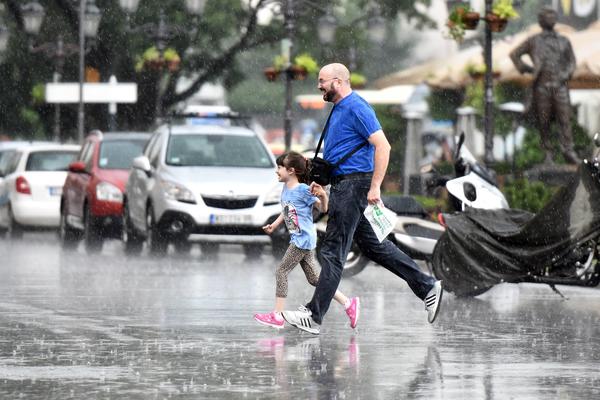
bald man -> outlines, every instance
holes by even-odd
[[[366,144],[335,169],[331,183],[327,228],[319,256],[322,268],[320,278],[312,299],[306,306],[302,306],[296,311],[284,311],[283,316],[288,323],[302,330],[319,335],[321,324],[341,279],[344,262],[354,239],[361,250],[366,256],[406,281],[417,297],[424,301],[430,324],[436,319],[443,292],[441,282],[422,272],[415,262],[386,238],[381,244],[363,213],[368,204],[375,204],[381,201],[381,187],[389,161],[390,145],[373,110],[368,103],[351,89],[349,71],[343,64],[335,63],[324,66],[319,73],[317,86],[323,95],[323,99],[334,104],[327,127],[323,157],[334,164],[362,143]],[[360,304],[356,303],[355,324],[358,319]],[[311,189],[318,184],[312,182]]]

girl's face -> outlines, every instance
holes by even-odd
[[[278,165],[276,173],[278,177],[279,182],[288,182],[290,178],[290,177],[294,175],[294,171],[293,168],[287,168],[283,166]]]

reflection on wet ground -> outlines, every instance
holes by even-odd
[[[445,296],[442,313],[434,326],[427,323],[424,307],[403,283],[382,269],[371,265],[362,273],[341,283],[344,293],[361,296],[362,310],[358,330],[352,331],[339,304],[331,307],[320,336],[315,337],[288,327],[279,332],[254,323],[253,312],[269,311],[273,304],[275,259],[267,256],[248,262],[237,247],[224,247],[217,259],[203,259],[195,248],[189,256],[125,258],[118,243],[112,241],[99,256],[88,257],[83,251],[61,252],[51,234],[32,234],[20,242],[0,241],[0,398],[122,398],[265,399],[584,399],[600,397],[600,377],[596,369],[600,358],[600,290],[560,287],[569,300],[563,300],[544,285],[501,285],[476,299],[458,299],[451,295]],[[291,274],[289,308],[309,299],[313,292],[298,269]]]

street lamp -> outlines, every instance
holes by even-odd
[[[95,4],[93,0],[80,0],[79,11],[79,94],[78,117],[78,142],[82,144],[84,137],[84,133],[85,111],[84,106],[83,91],[85,76],[85,43],[86,37],[95,38],[97,34],[101,18],[101,12]]]
[[[284,46],[286,53],[284,56],[287,61],[285,72],[285,100],[284,123],[284,137],[285,151],[289,151],[291,147],[292,131],[292,87],[293,73],[290,68],[294,53],[295,18],[297,14],[294,0],[285,0],[283,3],[283,10],[286,46]],[[327,45],[333,43],[336,30],[339,26],[336,18],[331,14],[329,10],[325,10],[320,4],[316,4],[309,0],[300,0],[297,2],[310,6],[326,13],[318,19],[317,30],[319,39],[323,45]],[[362,20],[367,19],[367,29],[370,40],[376,43],[381,44],[385,39],[386,32],[385,27],[385,21],[376,10],[371,11],[351,22],[350,25],[354,25]],[[356,48],[352,47],[349,50],[350,68],[352,71],[355,67],[356,54]]]
[[[182,31],[182,28],[175,26],[169,26],[166,21],[166,17],[163,9],[161,8],[157,24],[145,24],[135,29],[128,29],[132,31],[142,30],[147,33],[155,41],[157,49],[162,57],[168,41],[173,36],[175,31]],[[188,12],[194,16],[194,21],[197,22],[197,20],[204,10],[207,0],[185,0],[185,6]],[[139,0],[119,0],[120,7],[126,12],[128,22],[130,18],[130,15],[136,12],[139,4]],[[161,108],[160,90],[157,90],[155,109],[157,117],[160,114]],[[196,28],[187,34],[195,35]]]
[[[56,60],[53,82],[57,83],[61,81],[65,58],[76,53],[80,53],[80,78],[79,76],[80,89],[79,108],[78,139],[81,143],[83,139],[83,98],[82,94],[83,80],[82,66],[85,49],[84,43],[80,42],[80,46],[69,44],[65,44],[61,34],[59,34],[55,43],[46,43],[35,47],[30,44],[31,50],[33,53],[42,52],[52,57]],[[36,0],[25,4],[21,9],[24,22],[24,28],[27,34],[31,37],[38,35],[45,16],[45,10]],[[80,19],[80,29],[86,37],[95,37],[97,32],[101,17],[100,11],[91,0],[86,7],[85,1],[81,1],[80,8],[82,16]],[[53,134],[53,138],[56,142],[60,140],[60,103],[55,103],[55,116]]]
[[[10,34],[8,28],[2,24],[0,26],[0,53],[4,53],[7,50],[9,38],[10,38]]]
[[[53,77],[53,82],[57,83],[61,81],[65,58],[77,52],[79,47],[68,44],[64,44],[62,36],[59,34],[55,43],[46,43],[37,46],[29,45],[31,52],[36,53],[41,52],[50,57],[54,58],[55,62],[55,67]],[[45,16],[45,9],[36,1],[25,4],[22,8],[22,12],[24,23],[24,28],[30,39],[34,36],[38,35]],[[57,142],[61,140],[60,123],[61,108],[59,103],[54,103],[54,110],[53,140]]]
[[[486,68],[484,78],[484,151],[484,161],[487,167],[491,167],[494,163],[493,150],[494,124],[494,117],[493,113],[494,107],[492,57],[492,31],[489,23],[486,23],[484,34],[484,61]],[[493,0],[485,0],[485,16],[491,14]]]

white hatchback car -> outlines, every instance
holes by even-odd
[[[58,227],[60,218],[60,201],[62,189],[67,174],[68,164],[75,160],[80,149],[80,145],[42,144],[18,147],[10,156],[11,158],[7,164],[4,179],[0,184],[0,227],[7,228],[11,235],[17,237],[21,235],[23,227]]]
[[[188,251],[191,241],[199,242],[203,245],[203,251],[210,248],[210,244],[227,243],[243,244],[247,256],[258,256],[265,244],[272,244],[275,251],[287,245],[285,236],[274,235],[270,237],[263,232],[262,226],[276,219],[281,210],[279,201],[282,187],[275,174],[275,162],[272,154],[260,136],[246,127],[213,124],[205,121],[201,124],[166,126],[159,128],[147,144],[143,155],[135,159],[126,187],[124,215],[126,249],[139,253],[142,241],[147,240],[151,252],[164,253],[169,243],[173,243],[178,251]]]

